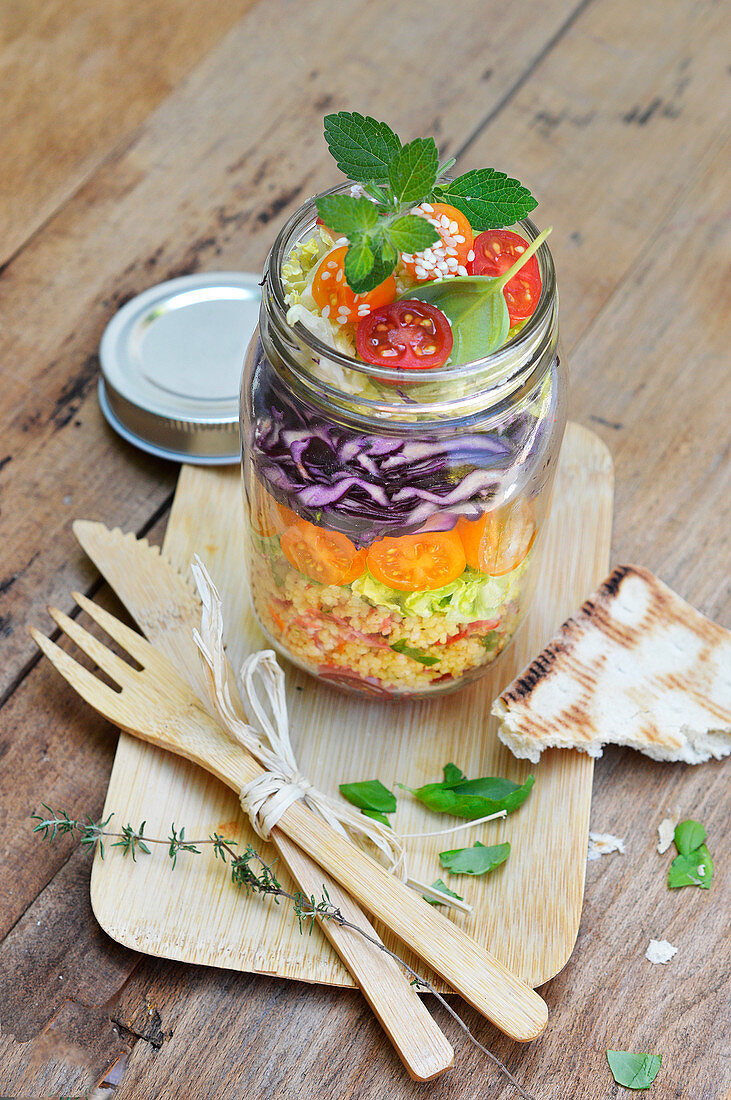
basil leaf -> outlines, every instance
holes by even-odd
[[[661,1055],[620,1051],[607,1050],[607,1059],[615,1082],[624,1087],[634,1089],[645,1089],[650,1087],[658,1073],[661,1063]]]
[[[439,663],[440,658],[425,653],[420,649],[409,646],[407,642],[402,639],[390,645],[390,648],[395,652],[402,654],[423,665],[429,667]]]
[[[389,239],[395,248],[399,251],[413,254],[422,251],[439,240],[439,235],[432,225],[425,219],[416,215],[405,215],[395,220],[387,229]]]
[[[433,138],[417,138],[399,149],[389,164],[388,176],[392,189],[400,204],[418,203],[430,193],[436,181],[439,161],[437,148]]]
[[[396,811],[396,799],[392,792],[376,779],[339,785],[339,791],[344,798],[359,808],[365,810],[378,811],[382,813],[391,813]]]
[[[464,276],[457,279],[430,282],[410,289],[403,297],[428,302],[442,311],[447,317],[451,325],[454,343],[450,361],[455,365],[481,358],[504,344],[510,329],[509,313],[502,290],[503,284],[500,279],[487,276]]]
[[[356,112],[341,112],[324,117],[324,133],[329,148],[340,170],[351,180],[364,183],[372,181],[388,181],[390,163],[401,147],[400,139],[388,125],[369,116],[364,116]]]
[[[391,827],[391,822],[385,814],[376,810],[362,809],[361,814],[380,822],[386,826]]]
[[[460,895],[448,888],[441,878],[438,878],[435,882],[431,884],[432,888],[440,891],[449,896],[461,900],[465,900]],[[435,899],[424,897],[424,899],[429,904],[437,906],[443,903]]]
[[[445,201],[461,210],[469,219],[475,234],[485,230],[511,225],[525,217],[537,206],[537,202],[526,188],[516,180],[491,168],[484,168],[471,171],[447,183],[434,188],[434,197],[439,201]]]
[[[509,813],[518,808],[526,800],[535,781],[533,775],[529,775],[524,784],[519,785],[507,779],[487,777],[471,781],[464,780],[457,782],[427,784],[411,792],[420,801],[435,812],[447,813],[453,816],[472,820],[505,810]]]
[[[318,213],[327,227],[338,233],[359,235],[376,226],[379,218],[376,206],[368,198],[342,195],[321,196],[316,201]]]
[[[673,861],[669,869],[667,884],[670,889],[688,886],[697,886],[710,890],[713,876],[713,862],[707,848],[704,844],[690,853],[678,855]]]
[[[699,823],[693,820],[690,819],[679,822],[674,831],[674,841],[680,855],[687,855],[699,848],[705,842],[707,835],[705,828]]]
[[[506,861],[510,853],[511,847],[509,842],[490,846],[484,846],[478,841],[473,847],[446,851],[439,853],[439,858],[442,865],[452,874],[466,874],[479,876],[488,873]]]

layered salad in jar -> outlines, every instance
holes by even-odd
[[[388,698],[413,697],[452,689],[480,674],[500,654],[520,624],[537,578],[534,564],[563,426],[563,398],[556,344],[555,294],[545,236],[523,219],[537,205],[524,186],[489,168],[450,179],[432,138],[403,144],[388,125],[344,111],[325,119],[325,139],[349,182],[318,198],[279,239],[269,259],[260,333],[251,341],[242,394],[248,561],[252,600],[259,622],[274,645],[300,667],[341,688]]]

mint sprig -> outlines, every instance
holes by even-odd
[[[330,229],[349,238],[344,277],[355,294],[367,293],[386,279],[396,267],[399,252],[418,253],[439,241],[438,232],[423,218],[408,213],[415,206],[428,199],[451,204],[467,215],[475,232],[513,224],[535,208],[537,202],[519,182],[491,168],[475,170],[448,182],[442,178],[454,162],[450,160],[440,165],[437,147],[433,138],[417,138],[405,145],[387,124],[356,112],[339,112],[325,116],[324,131],[327,144],[341,172],[364,189],[365,195],[328,195],[315,200],[320,218]]]
[[[467,216],[475,233],[511,225],[525,217],[538,205],[526,187],[503,173],[491,168],[484,168],[471,171],[445,184],[439,184],[433,188],[434,201],[450,203]]]

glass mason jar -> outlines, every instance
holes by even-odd
[[[289,660],[320,679],[353,692],[393,699],[424,697],[459,687],[483,673],[505,648],[524,617],[540,574],[540,549],[565,419],[565,374],[557,352],[558,308],[553,262],[545,243],[537,253],[543,289],[535,313],[501,348],[467,364],[408,372],[367,364],[323,341],[288,309],[282,271],[296,249],[314,236],[317,212],[312,199],[281,230],[267,260],[259,325],[247,352],[241,398],[247,568],[253,607],[268,641]],[[538,235],[535,226],[527,219],[518,226],[530,241]]]

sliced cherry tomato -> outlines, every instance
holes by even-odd
[[[297,518],[294,512],[277,501],[261,484],[256,478],[252,476],[250,504],[249,513],[252,526],[257,533],[265,537],[271,537],[279,534]]]
[[[415,299],[395,301],[377,309],[359,322],[356,332],[356,342],[359,355],[366,362],[385,366],[412,370],[441,366],[450,355],[453,344],[452,330],[447,317],[435,306]]]
[[[493,576],[500,576],[511,572],[525,559],[533,544],[536,534],[536,529],[530,505],[524,502],[520,504],[505,506],[483,514],[479,519],[469,520],[462,516],[456,528],[462,541],[467,563],[471,568]]]
[[[517,233],[504,229],[495,229],[482,232],[474,241],[474,258],[468,266],[469,274],[492,276],[502,275],[509,270],[528,246],[528,242]],[[537,258],[534,254],[506,285],[503,292],[509,312],[511,326],[528,317],[535,311],[543,287]]]
[[[468,218],[460,211],[451,205],[440,203],[422,203],[410,212],[423,217],[438,231],[441,240],[418,254],[402,254],[402,261],[418,281],[422,281],[468,274],[467,266],[473,247],[473,233]]]
[[[372,574],[380,583],[400,591],[417,591],[438,589],[456,579],[463,572],[466,562],[464,549],[456,530],[444,532],[431,532],[403,536],[396,538],[386,537],[373,544],[367,554],[367,564]]]
[[[323,529],[298,517],[282,534],[281,543],[282,550],[289,563],[300,572],[312,579],[326,585],[348,585],[365,571],[366,561],[366,550],[358,550],[344,534]]]
[[[396,282],[392,275],[372,290],[363,294],[355,294],[345,280],[344,262],[348,246],[340,246],[327,254],[319,264],[312,285],[312,294],[324,317],[341,324],[357,321],[371,313],[371,311],[394,300],[397,292]]]

